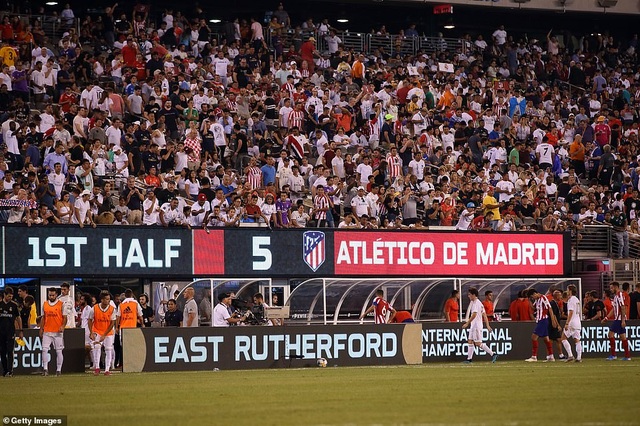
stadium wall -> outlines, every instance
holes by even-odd
[[[41,338],[37,329],[24,329],[24,346],[15,345],[14,349],[13,370],[14,374],[18,375],[39,374],[42,372],[42,343]],[[85,360],[84,329],[66,329],[64,333],[64,361],[62,371],[64,373],[83,373],[85,370]],[[49,352],[51,359],[49,366],[55,366],[56,360],[56,351],[52,349]]]
[[[123,330],[123,372],[194,371],[220,369],[243,369],[305,367],[315,366],[319,358],[326,358],[331,366],[405,365],[422,363],[420,340],[421,328],[419,324],[400,324],[394,325],[281,327],[179,328],[141,328]]]
[[[422,323],[422,358],[424,363],[437,361],[446,362],[458,361],[466,358],[467,350],[467,330],[463,330],[460,323],[450,324],[444,323]],[[501,360],[523,360],[529,358],[532,354],[531,336],[535,327],[535,322],[495,322],[491,323],[493,329],[491,333],[484,329],[483,339],[491,349],[499,355]],[[608,328],[609,323],[602,324],[598,321],[588,321],[582,323],[582,334],[583,358],[606,358],[609,354]],[[629,347],[632,352],[640,352],[640,320],[628,321],[626,329],[629,342]],[[544,360],[546,354],[544,346],[541,342],[537,358]],[[620,341],[616,339],[616,350],[618,354],[623,353]],[[484,355],[484,352],[476,348],[476,355]],[[572,343],[572,348],[575,356],[575,347]]]
[[[456,362],[465,359],[467,351],[467,330],[461,329],[461,323],[424,323],[418,324],[266,327],[192,328],[152,328],[123,330],[123,372],[180,371],[204,371],[216,369],[240,369],[307,367],[315,366],[318,358],[326,358],[330,366],[408,365],[435,362]],[[499,354],[501,360],[524,360],[531,355],[531,338],[534,322],[507,322],[492,322],[492,333],[485,330],[484,338],[491,349]],[[25,330],[25,346],[16,346],[14,354],[14,373],[19,375],[36,374],[42,370],[41,341],[37,330]],[[608,325],[597,322],[583,322],[582,341],[584,351],[583,358],[604,358],[609,355]],[[85,371],[84,334],[83,329],[66,329],[63,373],[80,373]],[[640,353],[640,320],[627,321],[627,335],[632,353]],[[544,360],[545,350],[541,344],[538,357]],[[616,352],[623,353],[620,342],[616,341]],[[51,351],[51,363],[55,363],[55,351]],[[481,351],[476,350],[476,355],[484,355]]]

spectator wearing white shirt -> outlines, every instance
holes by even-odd
[[[414,156],[414,159],[410,161],[408,166],[409,168],[409,173],[416,176],[418,181],[421,182],[424,178],[424,172],[426,165],[422,157],[421,153],[417,152]]]
[[[121,123],[120,119],[116,118],[112,121],[112,125],[107,128],[105,132],[108,140],[108,144],[118,147],[121,145],[122,133],[121,127]]]
[[[453,150],[455,143],[455,136],[450,130],[449,126],[445,124],[443,128],[443,132],[440,136],[442,141],[443,150],[446,152],[448,147],[449,147]]]
[[[500,181],[496,183],[496,187],[495,191],[499,196],[499,202],[506,202],[510,201],[513,197],[515,192],[515,188],[514,184],[510,181],[507,173],[505,173]]]
[[[505,44],[507,39],[507,33],[504,29],[504,25],[500,25],[498,29],[494,31],[492,35],[495,41],[498,46],[501,46]]]
[[[331,164],[332,170],[334,175],[341,179],[343,179],[346,177],[344,165],[344,160],[342,156],[342,148],[335,148],[335,157],[331,160]]]
[[[72,217],[71,224],[78,224],[82,229],[86,224],[90,224],[94,229],[96,226],[93,220],[92,214],[90,210],[90,201],[91,191],[85,189],[76,200],[74,204],[74,213]]]
[[[143,221],[142,221],[144,225],[156,225],[160,224],[160,209],[159,202],[157,199],[153,190],[149,189],[146,193],[146,197],[143,203]]]
[[[357,190],[357,195],[351,199],[351,203],[352,211],[355,216],[359,218],[363,215],[371,216],[371,210],[370,205],[366,197],[365,193],[365,189],[363,186],[359,186]]]

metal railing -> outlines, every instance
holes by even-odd
[[[609,225],[587,225],[572,237],[573,254],[574,260],[580,259],[603,258],[611,257],[612,251],[611,243],[612,239]]]
[[[359,53],[370,54],[376,51],[381,50],[388,54],[393,55],[399,53],[403,55],[415,55],[419,53],[430,54],[445,51],[466,53],[468,45],[463,39],[436,37],[411,37],[396,35],[385,35],[351,32],[347,31],[338,31],[336,35],[340,38],[345,49],[352,49]],[[298,33],[290,29],[285,31],[278,31],[277,36],[279,42],[287,49],[290,45],[302,42],[313,36],[316,40],[318,51],[325,52],[329,49],[325,38],[326,34],[318,31],[303,30]],[[271,31],[266,30],[265,41],[273,49],[276,34]]]
[[[574,260],[581,259],[604,258],[614,258],[618,252],[618,243],[617,239],[613,237],[613,230],[610,226],[604,225],[587,225],[572,237],[573,256]],[[640,259],[640,235],[629,233],[629,259]]]
[[[43,29],[44,34],[50,41],[57,42],[62,36],[62,34],[72,28],[79,34],[80,24],[79,18],[74,18],[71,22],[67,22],[67,20],[57,15],[21,14],[12,13],[0,11],[0,19],[2,19],[6,16],[8,16],[11,22],[15,16],[18,18],[25,29],[28,24],[34,29],[38,24]]]

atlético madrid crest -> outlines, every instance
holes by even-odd
[[[306,264],[315,272],[318,270],[325,260],[325,233],[320,231],[307,231],[303,233],[303,257]]]

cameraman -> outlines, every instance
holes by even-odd
[[[242,322],[246,320],[246,316],[240,316],[236,313],[230,314],[229,309],[231,305],[231,293],[223,293],[218,296],[219,303],[215,307],[213,311],[213,321],[212,325],[215,327],[228,327],[232,324],[237,324]]]
[[[266,310],[271,307],[266,303],[265,303],[263,295],[261,293],[257,293],[253,295],[254,309],[257,307],[260,307],[262,312],[262,318],[257,318],[258,320],[262,320],[262,325],[273,326],[280,325],[280,320],[277,319],[265,320],[266,314]]]

